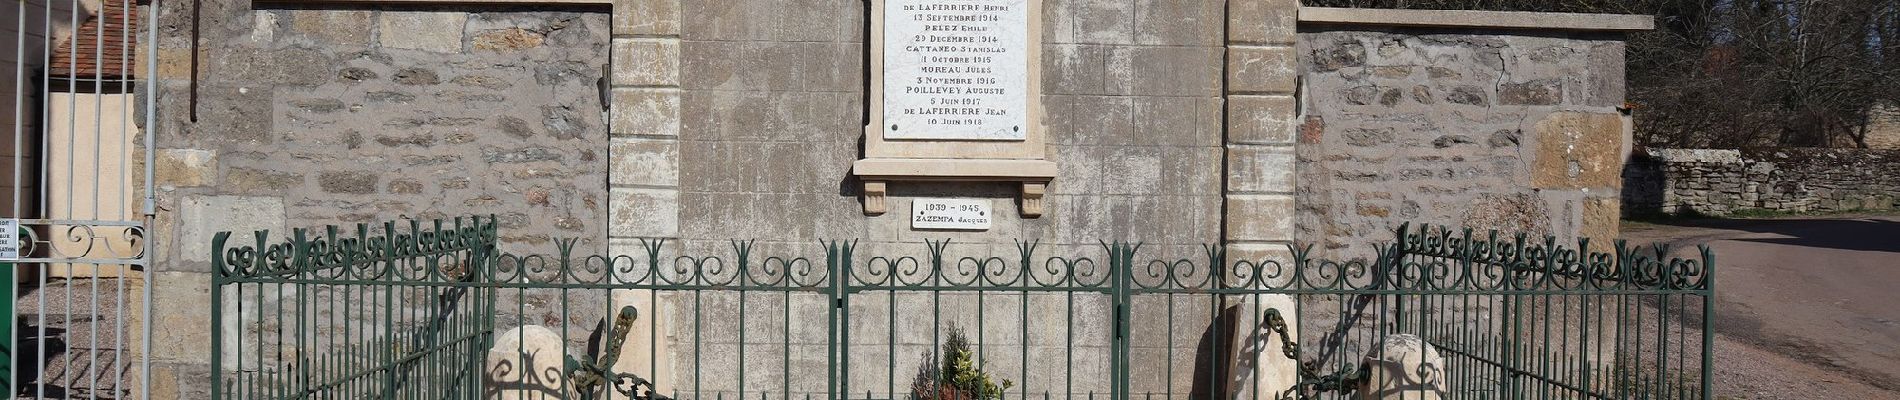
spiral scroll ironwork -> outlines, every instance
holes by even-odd
[[[1134,290],[1161,292],[1412,291],[1454,290],[1503,292],[1581,290],[1706,290],[1713,253],[1702,247],[1699,258],[1674,257],[1669,246],[1639,247],[1619,241],[1605,249],[1584,238],[1570,248],[1551,236],[1533,240],[1522,234],[1507,236],[1426,225],[1403,225],[1395,230],[1395,242],[1375,247],[1369,257],[1341,261],[1313,257],[1312,246],[1289,245],[1283,258],[1244,259],[1230,256],[1222,245],[1205,245],[1199,258],[1136,258],[1143,248],[1139,243],[1097,243],[1098,255],[1044,255],[1038,241],[1017,241],[1014,254],[957,255],[950,240],[925,240],[916,253],[857,256],[858,241],[819,241],[816,255],[761,255],[754,241],[730,241],[727,252],[716,254],[677,254],[666,239],[641,239],[638,254],[575,255],[575,240],[558,240],[556,254],[520,255],[495,251],[496,225],[492,216],[430,222],[384,223],[379,230],[360,224],[352,236],[331,225],[316,233],[300,229],[279,240],[268,231],[256,231],[248,244],[229,243],[229,231],[214,236],[212,260],[220,277],[256,280],[297,276],[334,281],[513,282],[522,284],[627,287],[779,288],[816,290],[839,286],[864,290],[1099,289],[1124,282]],[[60,236],[67,243],[88,243],[86,254],[104,252],[120,258],[141,258],[140,252],[106,244],[97,227],[73,226]],[[117,235],[135,244],[144,239],[142,227],[127,226]],[[29,250],[56,246],[35,234],[23,240]],[[54,257],[76,259],[84,254],[54,253]]]
[[[145,226],[136,224],[86,223],[47,223],[43,224],[23,224],[18,232],[18,253],[24,262],[64,262],[94,264],[141,264],[146,257],[147,232]]]
[[[273,241],[269,230],[255,231],[249,244],[230,247],[231,232],[219,232],[213,236],[211,260],[217,277],[226,280],[257,280],[269,278],[291,278],[351,281],[394,281],[413,282],[462,281],[472,277],[488,251],[492,250],[496,234],[495,218],[474,217],[467,223],[460,217],[449,222],[434,220],[426,229],[420,221],[408,221],[408,230],[398,230],[396,221],[384,223],[380,232],[373,231],[365,224],[358,225],[354,236],[343,235],[337,226],[326,227],[320,235],[303,229],[295,229],[282,241]]]
[[[1704,245],[1693,257],[1676,257],[1669,245],[1637,246],[1618,240],[1604,252],[1594,247],[1590,238],[1579,239],[1574,247],[1565,247],[1552,235],[1533,242],[1524,234],[1502,237],[1496,230],[1479,235],[1472,230],[1421,225],[1415,228],[1408,224],[1397,229],[1396,251],[1384,261],[1415,278],[1396,281],[1397,289],[1464,289],[1510,291],[1555,291],[1589,289],[1646,291],[1669,290],[1708,290],[1714,252]]]

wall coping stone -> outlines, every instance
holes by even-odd
[[[472,4],[477,5],[611,5],[614,0],[255,0],[254,3],[265,4],[288,4],[297,5],[320,4],[407,4],[440,5]]]
[[[1736,150],[1706,149],[1659,149],[1648,149],[1645,153],[1656,159],[1668,163],[1738,163],[1742,162],[1741,152]]]
[[[1297,17],[1300,23],[1358,25],[1380,25],[1414,27],[1455,27],[1571,31],[1610,31],[1623,32],[1652,30],[1655,26],[1654,17],[1647,15],[1488,11],[1456,10],[1413,10],[1313,7],[1301,7]]]
[[[966,159],[909,159],[879,158],[875,159],[864,159],[854,162],[853,174],[870,179],[902,178],[902,180],[943,181],[988,181],[999,180],[1006,181],[1049,182],[1057,176],[1056,163],[1042,160]]]

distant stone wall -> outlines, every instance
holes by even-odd
[[[1745,150],[1651,149],[1634,157],[1625,174],[1624,207],[1630,215],[1687,214],[1722,216],[1745,210],[1785,212],[1843,212],[1900,208],[1900,150],[1795,148]]]
[[[1372,244],[1392,240],[1392,230],[1405,221],[1556,235],[1567,242],[1578,237],[1609,238],[1617,232],[1619,175],[1628,140],[1625,118],[1616,108],[1624,103],[1624,45],[1620,35],[1581,33],[1518,34],[1493,30],[1411,29],[1346,30],[1310,27],[1301,32],[1300,53],[1304,78],[1304,121],[1299,142],[1300,238],[1342,258],[1371,257]]]
[[[386,8],[337,4],[279,7],[239,0],[203,1],[194,98],[191,41],[192,3],[162,2],[159,14],[156,120],[155,174],[158,211],[153,229],[155,279],[154,398],[202,398],[207,387],[210,241],[217,231],[236,231],[233,242],[248,243],[253,229],[271,229],[274,240],[288,236],[287,228],[360,223],[492,214],[500,218],[505,250],[551,253],[554,238],[581,238],[580,252],[603,252],[606,240],[608,131],[599,86],[608,62],[609,15],[606,7],[537,7],[479,6]],[[273,307],[277,298],[246,307]]]

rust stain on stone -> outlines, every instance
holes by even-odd
[[[1307,116],[1299,128],[1299,144],[1320,144],[1323,138],[1325,125],[1323,117],[1319,116]]]
[[[509,51],[526,49],[541,46],[546,38],[542,34],[518,28],[495,30],[484,32],[475,36],[471,42],[474,48],[480,50]]]
[[[1615,189],[1621,186],[1622,148],[1623,126],[1620,114],[1610,113],[1557,112],[1551,114],[1535,126],[1536,141],[1532,175],[1533,186],[1540,189],[1571,189],[1592,188]]]

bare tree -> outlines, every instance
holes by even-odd
[[[1629,98],[1636,111],[1638,140],[1651,146],[1732,148],[1764,146],[1862,146],[1870,114],[1877,107],[1900,104],[1900,83],[1893,79],[1900,71],[1900,0],[1307,0],[1307,5],[1349,7],[1502,10],[1649,14],[1658,17],[1658,30],[1631,35],[1628,58]]]

